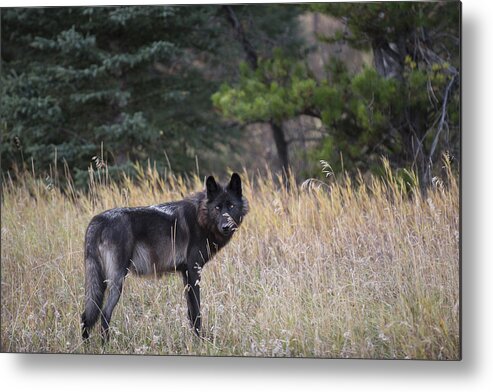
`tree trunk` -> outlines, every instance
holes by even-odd
[[[256,70],[258,67],[258,57],[255,49],[246,36],[245,32],[232,6],[226,5],[222,7],[225,12],[227,20],[232,27],[235,33],[235,37],[241,45],[246,55],[247,61],[252,70]],[[279,124],[270,120],[270,124],[281,167],[284,180],[287,185],[289,181],[287,174],[288,174],[289,166],[288,145],[286,141],[284,131],[281,124]]]
[[[274,140],[276,147],[283,174],[287,180],[287,175],[289,168],[289,164],[288,145],[286,141],[282,125],[272,121],[270,123]]]
[[[256,52],[253,46],[247,38],[240,21],[238,19],[232,7],[233,6],[226,5],[222,7],[226,13],[226,16],[228,21],[234,30],[236,39],[239,41],[246,55],[248,63],[253,70],[256,70],[258,66],[258,57]]]
[[[374,64],[378,74],[385,78],[394,78],[402,82],[404,80],[403,75],[404,68],[403,67],[403,60],[400,53],[401,49],[394,44],[395,51],[388,42],[380,42],[372,41],[372,48],[374,59]]]

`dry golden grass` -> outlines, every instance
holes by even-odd
[[[80,322],[84,294],[83,241],[85,228],[93,215],[111,207],[145,205],[179,199],[184,195],[202,188],[201,179],[160,178],[153,169],[141,170],[137,183],[126,181],[118,186],[95,173],[89,194],[72,191],[65,195],[56,187],[26,174],[15,185],[8,181],[3,183],[1,247],[1,329],[2,351],[17,352],[107,353],[175,355],[207,355],[384,358],[459,359],[459,329],[459,191],[455,177],[450,173],[423,197],[417,192],[405,195],[403,185],[386,166],[387,178],[351,181],[346,177],[336,179],[329,177],[326,185],[310,180],[298,189],[280,190],[270,178],[242,174],[245,195],[250,200],[251,210],[232,242],[204,268],[202,284],[203,326],[207,339],[200,340],[193,336],[188,324],[181,277],[172,274],[159,280],[147,280],[131,276],[126,280],[123,294],[112,319],[112,339],[103,351],[97,332],[93,334],[87,348],[81,343]]]

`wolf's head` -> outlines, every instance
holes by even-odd
[[[216,182],[213,176],[209,176],[206,181],[206,198],[204,207],[206,210],[203,218],[206,218],[205,226],[217,233],[225,239],[229,239],[236,230],[237,230],[248,210],[248,203],[242,194],[242,186],[240,177],[237,173],[233,173],[229,182],[226,186],[222,186]]]

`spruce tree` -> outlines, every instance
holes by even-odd
[[[205,74],[203,65],[214,52],[221,26],[211,22],[217,16],[218,6],[156,6],[134,7],[121,7],[10,8],[2,10],[2,171],[33,161],[35,168],[46,169],[56,157],[74,169],[78,182],[83,183],[88,165],[104,143],[105,160],[115,169],[128,168],[131,162],[150,159],[164,165],[166,151],[177,171],[195,166],[194,156],[198,149],[208,149],[226,133],[212,109],[210,95],[218,84]]]

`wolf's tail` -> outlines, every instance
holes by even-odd
[[[97,236],[93,227],[90,225],[86,234],[85,247],[85,309],[81,316],[82,326],[82,335],[83,339],[87,339],[91,329],[100,317],[105,288],[104,276],[97,248]]]

